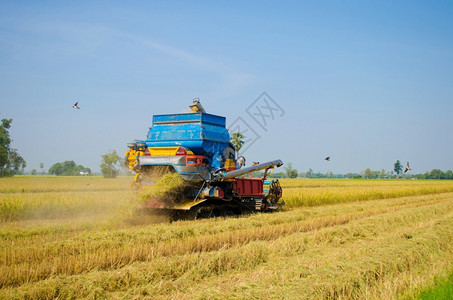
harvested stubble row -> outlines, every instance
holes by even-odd
[[[7,297],[51,298],[56,297],[106,297],[139,298],[143,297],[184,299],[233,297],[242,298],[273,298],[285,295],[289,298],[392,297],[429,283],[434,276],[451,267],[453,250],[453,193],[438,194],[369,201],[293,210],[272,214],[263,214],[235,219],[217,219],[127,228],[61,232],[57,242],[39,243],[46,232],[21,238],[14,237],[9,229],[2,232],[3,241],[0,256],[0,298]]]

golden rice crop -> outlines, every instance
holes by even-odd
[[[180,195],[184,188],[187,184],[178,173],[174,172],[170,172],[163,174],[161,178],[155,182],[152,186],[143,188],[143,189],[139,194],[139,198],[142,202],[150,198],[158,198],[177,199]]]
[[[159,299],[288,298],[393,298],[430,285],[434,279],[453,267],[453,183],[449,181],[367,180],[282,180],[287,207],[283,212],[250,215],[237,218],[221,218],[182,222],[154,222],[153,216],[138,223],[129,222],[135,218],[136,196],[130,189],[131,178],[60,178],[35,176],[0,179],[0,299],[87,298],[155,298]]]
[[[327,180],[298,179],[293,181],[291,180],[282,181],[282,185],[284,189],[283,198],[287,208],[303,206],[315,206],[319,205],[357,201],[363,201],[373,199],[384,199],[416,195],[420,195],[453,192],[453,181],[420,181],[374,180],[335,180],[331,182]]]
[[[118,177],[114,179],[110,179],[103,181],[98,177],[90,176],[28,176],[16,176],[8,178],[0,178],[0,195],[4,193],[25,193],[48,192],[72,192],[109,191],[118,191],[127,189],[130,187],[131,179],[130,177]]]

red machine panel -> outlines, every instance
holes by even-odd
[[[262,196],[263,194],[263,182],[264,182],[262,178],[242,178],[238,179],[233,180],[233,191],[241,196]]]

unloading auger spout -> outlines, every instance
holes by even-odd
[[[240,169],[224,173],[220,173],[217,180],[221,180],[222,181],[232,179],[237,177],[255,172],[262,170],[266,170],[265,174],[265,178],[269,169],[273,169],[275,167],[279,167],[283,165],[283,162],[280,160],[276,160],[268,162],[254,165],[253,165],[249,167],[245,167]]]

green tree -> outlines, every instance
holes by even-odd
[[[62,166],[63,168],[63,175],[68,176],[73,176],[78,175],[77,168],[77,166],[75,162],[71,160],[72,161],[67,161],[63,162]]]
[[[275,173],[273,173],[267,177],[271,178],[286,178],[286,176],[285,172],[279,172]]]
[[[40,164],[41,174],[44,174],[44,164],[41,162]]]
[[[370,168],[368,168],[364,170],[363,177],[366,178],[372,178],[372,172]]]
[[[50,167],[49,170],[49,174],[56,175],[58,176],[63,174],[63,168],[61,163],[56,163]]]
[[[397,175],[398,177],[399,175],[402,171],[403,167],[401,164],[400,160],[397,160],[395,164],[394,165],[394,170]]]
[[[380,172],[379,177],[382,178],[380,179],[385,178],[385,169],[382,169]]]
[[[121,158],[114,149],[112,152],[102,155],[102,162],[100,166],[104,177],[107,178],[114,178],[118,175],[119,171],[120,170],[116,168],[120,166],[120,162]]]
[[[89,170],[89,168],[85,168],[85,167],[81,165],[77,165],[74,161],[66,161],[62,163],[57,163],[51,166],[49,170],[49,174],[60,176],[79,176],[81,170]],[[89,172],[91,173],[91,169]]]
[[[431,170],[429,177],[431,179],[445,179],[445,175],[444,172],[439,169],[435,169]]]
[[[30,172],[31,175],[37,175],[38,173],[36,169],[32,169]]]
[[[239,155],[239,150],[241,149],[244,144],[243,138],[244,140],[244,134],[243,136],[240,132],[236,132],[232,134],[231,138],[231,142],[235,148],[235,149]]]
[[[290,161],[286,166],[285,168],[287,176],[289,177],[287,178],[297,178],[298,172],[297,170],[292,168],[292,164]]]
[[[11,149],[10,153],[9,154],[9,163],[10,161],[9,168],[10,169],[12,175],[18,174],[22,174],[25,167],[26,167],[26,163],[25,160],[21,157],[17,151],[17,149]]]
[[[427,179],[426,174],[416,174],[415,177],[417,179]]]
[[[10,145],[12,141],[10,137],[8,129],[11,127],[12,119],[2,119],[0,126],[0,177],[8,176],[12,176],[15,174],[20,174],[26,166],[26,162],[19,154],[16,149],[11,149]]]

